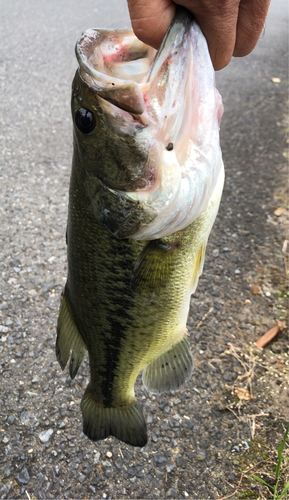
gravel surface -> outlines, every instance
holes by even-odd
[[[196,368],[193,378],[179,391],[157,397],[146,393],[138,378],[136,393],[143,406],[149,433],[149,444],[142,449],[132,448],[112,438],[93,444],[83,434],[79,403],[88,381],[89,369],[87,357],[72,382],[66,369],[62,373],[54,355],[55,333],[60,293],[67,276],[65,236],[69,178],[72,149],[69,100],[71,80],[77,66],[73,51],[76,40],[83,30],[90,26],[111,27],[129,25],[125,2],[96,3],[92,0],[80,2],[21,0],[6,2],[0,0],[0,17],[2,32],[0,54],[0,123],[1,161],[0,166],[1,204],[0,258],[2,278],[0,295],[0,498],[84,498],[219,498],[227,495],[251,492],[247,498],[258,498],[262,484],[245,480],[238,486],[241,472],[274,455],[283,434],[287,415],[288,387],[288,358],[284,331],[263,350],[253,349],[253,343],[279,320],[286,317],[286,282],[282,249],[286,230],[286,177],[285,152],[286,74],[285,70],[286,38],[285,1],[273,0],[265,35],[252,55],[245,59],[233,61],[217,78],[225,106],[221,137],[227,176],[221,208],[208,245],[205,267],[198,289],[192,299],[188,327]],[[234,388],[248,389],[251,380],[254,399],[240,401]],[[271,81],[280,77],[280,83]]]

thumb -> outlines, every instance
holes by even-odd
[[[157,49],[158,49],[171,22],[175,14],[176,7],[175,3],[171,0],[127,0],[133,30],[136,36],[143,42]]]

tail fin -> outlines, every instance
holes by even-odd
[[[193,371],[194,365],[189,343],[185,336],[167,351],[154,360],[144,369],[142,377],[143,383],[145,387],[149,392],[159,394],[180,388],[191,376]]]
[[[102,407],[97,403],[89,384],[81,401],[81,408],[83,416],[83,431],[86,436],[93,441],[102,440],[112,435],[121,441],[134,446],[144,447],[147,443],[147,436],[146,425],[142,411],[136,400],[128,405],[123,407]]]

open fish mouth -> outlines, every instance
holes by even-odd
[[[219,125],[223,111],[222,100],[214,84],[214,72],[205,39],[198,25],[184,8],[179,10],[169,29],[158,52],[138,40],[131,30],[113,30],[89,29],[81,36],[76,46],[76,53],[79,64],[79,77],[95,96],[107,127],[126,144],[128,151],[132,152],[132,146],[142,152],[142,157],[136,162],[130,161],[121,168],[126,172],[120,175],[119,170],[103,165],[102,172],[94,173],[114,193],[122,193],[126,199],[134,202],[150,215],[147,220],[143,219],[129,237],[148,240],[163,237],[186,227],[200,216],[208,206],[212,197],[222,191],[224,179],[224,171],[219,141]]]
[[[126,29],[113,30],[89,29],[81,36],[76,45],[76,54],[80,67],[81,74],[87,82],[94,88],[98,95],[115,105],[121,109],[134,114],[142,114],[145,110],[145,102],[139,85],[145,77],[149,70],[155,55],[156,50],[140,42],[134,35],[132,30]]]

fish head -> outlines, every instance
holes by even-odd
[[[221,195],[224,177],[222,158],[219,141],[219,126],[223,110],[221,97],[215,87],[214,73],[206,41],[197,23],[185,9],[179,9],[165,36],[160,48],[157,52],[137,39],[131,30],[107,30],[91,29],[86,31],[77,42],[76,50],[79,66],[73,85],[72,104],[76,148],[81,162],[90,180],[97,179],[111,196],[110,203],[107,196],[97,206],[103,223],[103,211],[115,219],[112,227],[117,227],[117,219],[134,218],[135,222],[128,235],[124,230],[123,222],[113,233],[121,237],[131,237],[148,240],[162,237],[184,228],[200,216],[207,207],[217,186],[217,191]],[[112,210],[113,203],[119,203],[118,209]],[[125,215],[123,208],[126,200]],[[135,211],[144,215],[135,215]]]
[[[156,51],[136,39],[131,30],[96,30],[90,29],[83,34],[76,46],[76,53],[80,65],[73,82],[72,89],[72,115],[74,123],[74,139],[79,156],[87,174],[92,178],[96,177],[107,187],[115,190],[126,191],[132,191],[146,187],[146,179],[152,176],[146,169],[150,145],[138,140],[138,132],[148,125],[138,118],[145,110],[144,100],[138,82],[147,71]]]

